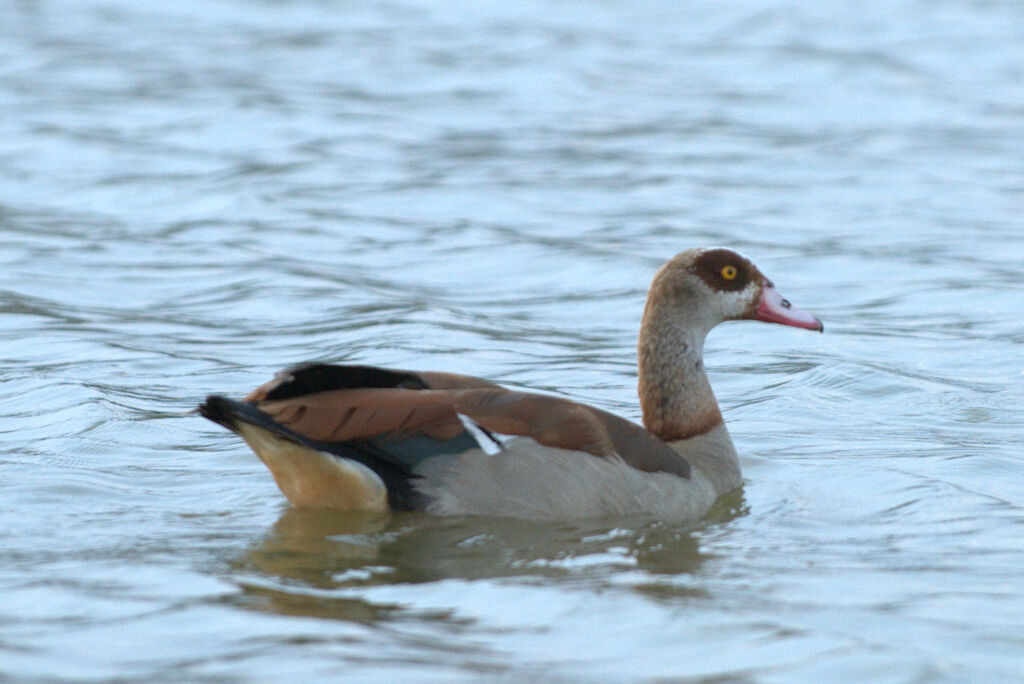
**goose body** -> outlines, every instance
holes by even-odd
[[[321,364],[310,364],[287,369],[240,401],[212,395],[200,406],[201,414],[239,434],[267,466],[284,495],[296,506],[369,511],[418,510],[439,514],[473,514],[555,519],[646,513],[673,521],[700,520],[718,496],[741,485],[739,461],[703,368],[703,343],[708,330],[724,320],[753,319],[822,331],[819,319],[791,305],[748,259],[729,249],[684,250],[656,273],[647,298],[638,344],[639,390],[644,426],[567,399],[505,388],[482,379],[457,374]]]

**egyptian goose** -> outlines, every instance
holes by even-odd
[[[739,461],[703,367],[702,354],[706,333],[723,320],[753,319],[821,331],[821,321],[789,303],[751,261],[728,248],[684,250],[656,273],[649,291],[638,342],[639,391],[644,427],[599,409],[557,397],[508,389],[479,378],[439,372],[415,372],[371,367],[310,364],[287,369],[240,401],[212,395],[200,407],[201,414],[239,434],[266,464],[284,495],[296,506],[366,511],[415,510],[439,514],[474,514],[553,519],[648,513],[665,520],[690,521],[701,519],[718,496],[741,485]]]

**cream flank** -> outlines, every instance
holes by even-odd
[[[239,423],[238,433],[263,462],[271,472],[277,485],[288,500],[296,506],[370,512],[383,512],[388,510],[387,492],[384,483],[371,469],[359,463],[316,450],[282,438],[260,427]]]

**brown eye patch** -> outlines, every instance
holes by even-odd
[[[729,249],[719,249],[709,250],[700,255],[694,265],[693,270],[699,276],[713,289],[723,291],[738,291],[744,289],[751,280],[753,269],[752,264],[745,258]]]

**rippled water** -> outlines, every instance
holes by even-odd
[[[495,3],[10,0],[0,5],[0,378],[0,680],[410,680],[1012,681],[1024,679],[1024,323],[1024,7],[1017,2],[767,3]],[[749,323],[725,325],[709,337],[706,362],[742,460],[747,483],[693,530],[639,518],[551,524],[419,516],[359,517],[290,510],[260,463],[238,439],[188,412],[207,392],[241,394],[284,365],[312,358],[452,370],[566,394],[637,419],[633,344],[647,282],[664,258],[695,244],[727,244],[750,254],[789,297],[826,321],[825,336]]]

